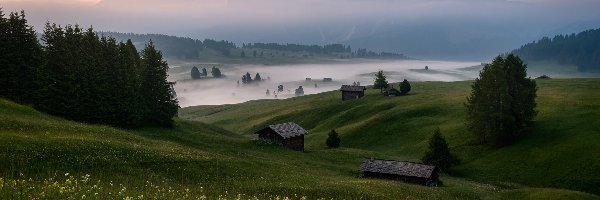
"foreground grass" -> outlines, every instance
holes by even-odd
[[[468,90],[468,82],[444,83],[413,83],[413,95],[386,99],[370,89],[366,98],[356,101],[340,102],[337,91],[284,100],[254,101],[236,105],[201,107],[183,109],[174,129],[149,128],[140,130],[123,130],[105,126],[81,124],[42,114],[28,107],[0,99],[0,199],[128,199],[213,199],[217,198],[234,199],[317,199],[321,198],[352,199],[454,199],[561,198],[599,198],[594,195],[560,188],[565,188],[597,193],[593,186],[598,181],[593,170],[598,169],[598,153],[596,125],[589,123],[597,119],[597,96],[599,80],[554,80],[540,83],[540,112],[534,133],[513,146],[497,150],[470,144],[462,123],[462,102]],[[425,149],[426,141],[435,126],[440,126],[453,148],[465,162],[451,175],[442,175],[443,187],[427,187],[394,181],[358,178],[358,167],[365,156],[411,160],[417,160]],[[266,124],[293,120],[310,130],[306,152],[295,152],[254,141],[252,131]],[[342,134],[342,149],[326,149],[324,143],[325,135],[332,127]],[[552,133],[536,135],[543,124]],[[554,182],[557,178],[569,181],[571,186]],[[578,134],[576,139],[568,139],[564,134]],[[549,165],[542,170],[535,170],[529,167]],[[530,182],[538,174],[539,183]],[[575,145],[584,142],[587,146]],[[512,159],[509,165],[502,165]]]
[[[450,177],[444,178],[447,187],[433,188],[391,181],[358,178],[357,168],[363,156],[372,155],[367,151],[352,149],[323,150],[303,152],[290,151],[277,147],[258,143],[241,136],[207,124],[177,121],[177,129],[149,129],[130,131],[103,126],[80,124],[45,115],[27,107],[0,99],[0,199],[64,199],[95,198],[99,199],[146,198],[156,199],[243,198],[273,199],[287,197],[294,199],[338,198],[343,199],[395,199],[399,196],[422,199],[429,198],[448,198],[474,199],[501,190],[493,186]]]

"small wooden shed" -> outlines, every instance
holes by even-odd
[[[259,139],[277,144],[293,150],[300,151],[304,151],[304,137],[308,132],[296,123],[290,122],[280,124],[270,125],[256,132],[258,135]]]
[[[360,171],[363,177],[381,178],[405,181],[406,182],[427,185],[437,185],[439,181],[439,169],[434,166],[404,161],[386,160],[367,158],[363,162],[360,168]]]
[[[356,99],[360,98],[364,96],[364,92],[366,89],[366,87],[364,86],[343,85],[342,85],[340,89],[340,90],[342,93],[342,100],[349,100]]]

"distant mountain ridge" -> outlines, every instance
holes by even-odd
[[[563,65],[576,65],[579,72],[600,72],[600,28],[583,31],[577,34],[563,35],[557,35],[552,38],[546,37],[534,42],[526,44],[517,49],[512,51],[526,61],[553,61]]]
[[[315,45],[267,43],[244,43],[240,46],[230,41],[224,40],[205,39],[203,40],[160,34],[143,34],[110,32],[99,32],[100,35],[112,37],[119,41],[124,41],[131,39],[133,43],[138,49],[142,49],[150,40],[162,51],[165,57],[181,59],[198,59],[202,58],[205,49],[212,49],[211,53],[215,53],[221,57],[226,57],[235,58],[241,52],[247,51],[249,54],[258,49],[278,52],[281,51],[285,56],[285,52],[302,52],[304,56],[317,54],[318,55],[325,55],[332,58],[340,58],[344,59],[357,58],[375,58],[398,59],[410,59],[406,56],[398,53],[382,52],[376,52],[369,50],[360,48],[353,51],[349,45],[337,44]],[[256,55],[251,56],[256,57]]]

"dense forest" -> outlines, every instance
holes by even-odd
[[[553,38],[545,37],[537,41],[524,45],[518,49],[514,50],[513,53],[519,55],[524,61],[555,61],[560,64],[577,66],[579,71],[586,72],[600,72],[600,29],[595,29],[593,30],[588,30],[577,34],[565,35],[558,35]]]
[[[311,54],[339,55],[343,55],[343,58],[382,58],[409,59],[402,54],[386,52],[376,52],[364,49],[359,49],[353,52],[351,47],[341,44],[313,45],[291,44],[265,43],[245,43],[240,47],[231,41],[223,40],[206,39],[202,40],[194,39],[186,37],[179,37],[160,34],[139,34],[129,33],[107,32],[99,32],[98,34],[104,36],[109,36],[114,38],[118,41],[124,41],[131,39],[134,45],[141,49],[145,43],[150,40],[154,41],[155,45],[164,52],[164,56],[169,58],[188,59],[196,59],[201,58],[201,52],[205,49],[211,49],[221,53],[224,56],[230,56],[233,49],[257,49],[277,51],[299,52],[303,52]]]
[[[0,86],[0,98],[5,98],[19,103],[32,105],[38,109],[51,114],[83,122],[107,124],[122,127],[132,127],[148,125],[173,126],[173,119],[179,107],[173,88],[174,83],[166,81],[168,66],[151,40],[140,53],[130,40],[119,42],[110,37],[99,36],[92,28],[84,29],[76,25],[61,26],[47,23],[42,36],[43,45],[39,42],[32,26],[28,25],[24,12],[9,14],[6,18],[0,8]]]

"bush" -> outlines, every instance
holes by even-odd
[[[331,131],[328,135],[328,137],[326,141],[326,145],[330,148],[338,148],[340,145],[341,139],[340,139],[338,134],[335,130],[331,130]]]

